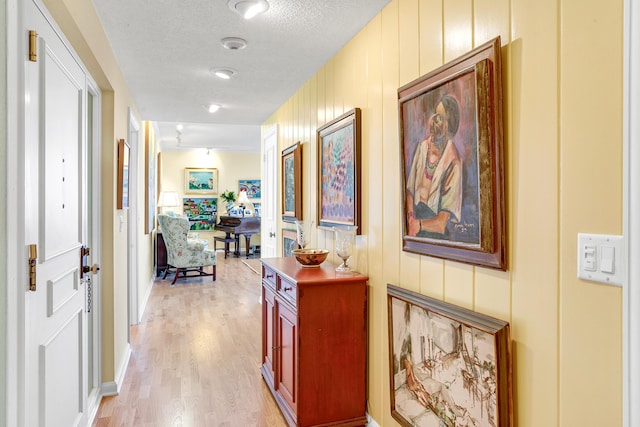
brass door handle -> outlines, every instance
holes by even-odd
[[[82,272],[84,273],[88,273],[90,272],[95,275],[100,269],[100,268],[97,264],[93,264],[91,267],[87,266],[83,266],[82,268]]]

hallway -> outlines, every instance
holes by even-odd
[[[287,426],[260,373],[261,345],[261,332],[260,277],[243,262],[243,258],[225,258],[218,253],[217,281],[213,282],[210,277],[181,280],[171,287],[170,280],[156,280],[141,323],[131,328],[132,353],[119,396],[103,398],[93,424],[94,427],[186,427]]]

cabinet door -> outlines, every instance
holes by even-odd
[[[262,357],[263,367],[270,375],[270,379],[273,384],[274,372],[273,358],[275,345],[274,338],[275,328],[274,330],[275,309],[274,292],[266,286],[263,286],[263,317],[262,321],[263,329],[263,346]]]
[[[297,413],[298,385],[298,369],[297,360],[298,354],[297,342],[298,344],[297,314],[285,305],[276,301],[278,312],[278,328],[279,352],[277,353],[279,358],[277,371],[276,388],[287,403],[293,413]]]

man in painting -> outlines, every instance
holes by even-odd
[[[447,223],[452,222],[459,222],[461,218],[462,196],[462,163],[453,140],[460,122],[460,111],[458,103],[453,96],[444,95],[436,107],[436,112],[430,117],[428,125],[429,135],[416,148],[406,186],[407,234],[411,236],[448,239]]]

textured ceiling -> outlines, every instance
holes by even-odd
[[[384,7],[391,0],[269,0],[270,7],[265,13],[250,20],[245,20],[229,8],[226,0],[93,0],[142,119],[158,122],[158,137],[162,150],[181,150],[201,147],[230,151],[260,151],[260,125]],[[240,50],[226,50],[219,41],[227,37],[239,37],[248,41],[247,47]],[[209,71],[218,67],[234,69],[237,73],[231,80],[220,80]],[[221,109],[212,115],[205,107],[212,103],[221,105]],[[183,123],[183,130],[177,139],[176,123]]]

